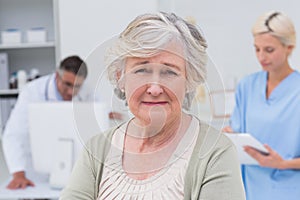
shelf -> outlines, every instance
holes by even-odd
[[[39,43],[28,43],[12,44],[0,44],[0,50],[7,49],[16,49],[33,48],[40,48],[51,47],[55,47],[55,44],[52,40],[51,42]]]
[[[4,98],[17,97],[19,92],[19,90],[17,89],[1,89],[0,92],[0,98]]]

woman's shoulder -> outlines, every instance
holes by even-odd
[[[233,146],[233,144],[231,141],[222,131],[215,128],[210,125],[203,123],[201,123],[200,135],[204,136],[204,140],[205,140],[203,143],[202,149],[216,149],[225,149],[229,147]]]
[[[262,80],[266,78],[267,74],[265,71],[259,71],[254,73],[253,73],[245,76],[245,77],[241,79],[240,84],[246,85],[244,84],[250,84],[257,81]]]
[[[196,153],[198,150],[199,155],[201,155],[201,157],[206,156],[210,157],[210,155],[216,155],[216,152],[223,152],[230,148],[234,146],[234,145],[230,139],[224,134],[223,134],[221,130],[216,129],[210,125],[207,124],[201,121],[200,122],[200,128],[196,146]]]
[[[232,151],[231,148],[234,148],[234,144],[232,142],[226,135],[222,133],[222,131],[217,129],[206,123],[202,121],[199,121],[200,128],[199,131],[198,136],[194,150],[193,157],[194,163],[195,163],[199,162],[208,164],[209,160],[213,160],[217,159],[223,154],[226,152],[230,152],[231,155]]]
[[[95,146],[93,145],[97,146],[102,143],[108,143],[106,142],[110,143],[112,136],[115,131],[116,130],[122,125],[118,125],[113,127],[112,127],[108,129],[103,132],[101,132],[95,135],[88,140],[87,145],[90,146]]]
[[[237,87],[237,91],[236,91],[238,94],[243,93],[248,94],[249,91],[257,91],[257,89],[261,88],[261,86],[265,84],[267,78],[267,73],[264,71],[260,71],[248,75],[243,78],[239,81],[239,83]]]
[[[95,135],[89,139],[86,143],[86,149],[91,152],[96,153],[102,152],[102,150],[107,150],[110,148],[111,142],[113,135],[117,129],[127,123],[125,122],[124,122],[109,129],[105,131]]]
[[[297,70],[295,70],[293,74],[295,78],[299,83],[300,81],[300,72]]]

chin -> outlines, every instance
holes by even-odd
[[[270,66],[268,65],[262,65],[262,69],[265,71],[268,71],[270,68]]]
[[[66,101],[71,101],[72,99],[72,97],[64,97],[63,100]]]
[[[151,123],[164,122],[162,123],[166,122],[168,115],[165,111],[160,111],[156,110],[148,111],[142,110],[144,111],[140,112],[136,115],[137,119],[139,119],[143,124],[148,125],[153,124]]]

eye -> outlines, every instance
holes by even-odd
[[[64,84],[68,87],[73,87],[73,84],[69,82],[64,82]]]
[[[265,49],[267,53],[272,53],[275,49],[271,47],[268,47]]]
[[[170,69],[166,69],[161,71],[161,75],[168,76],[178,76],[179,74],[174,70]]]
[[[146,68],[141,68],[134,70],[134,74],[142,74],[151,73],[151,70],[150,70]]]
[[[133,72],[136,74],[137,73],[142,73],[146,71],[146,69],[139,69]]]

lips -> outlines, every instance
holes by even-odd
[[[156,102],[152,101],[142,101],[142,104],[149,106],[156,106],[165,105],[169,103],[166,101],[154,101]]]
[[[269,66],[271,64],[269,63],[261,63],[261,65],[265,67],[265,66]]]

